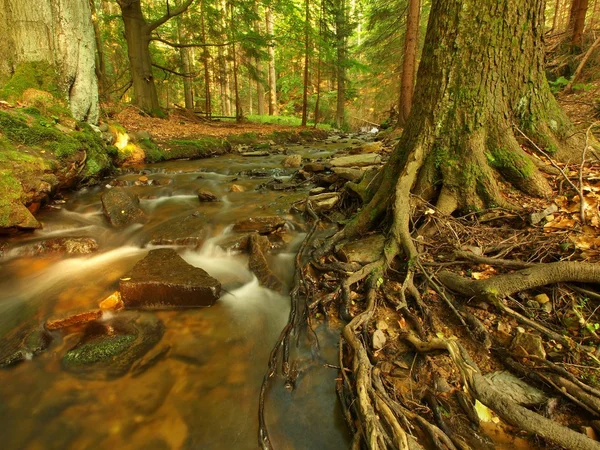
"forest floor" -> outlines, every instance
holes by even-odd
[[[225,138],[229,136],[251,133],[266,135],[276,131],[290,131],[295,130],[299,127],[271,124],[264,124],[248,122],[237,123],[233,120],[208,121],[184,111],[173,111],[167,119],[156,118],[141,114],[133,107],[123,109],[113,118],[129,131],[149,131],[155,140],[184,139],[202,136]]]
[[[600,162],[564,165],[524,145],[526,151],[543,166],[554,193],[550,199],[533,199],[506,185],[503,192],[516,209],[495,208],[458,217],[442,216],[434,207],[414,199],[417,233],[412,236],[420,256],[414,267],[416,288],[423,295],[412,298],[402,294],[409,264],[396,259],[376,281],[366,276],[378,262],[356,261],[342,246],[352,244],[363,257],[374,245],[373,236],[385,233],[387,221],[383,219],[378,230],[361,242],[343,242],[323,256],[314,256],[298,273],[291,300],[302,310],[299,298],[306,295],[306,316],[311,327],[324,322],[342,329],[337,389],[346,421],[354,436],[353,448],[359,448],[366,441],[381,448],[485,449],[490,448],[600,448],[600,311],[598,289],[584,279],[530,283],[540,267],[600,262]],[[592,90],[561,99],[580,130],[591,134],[595,108]],[[339,185],[328,187],[342,196],[337,209],[319,213],[314,229],[324,222],[346,223],[360,205],[355,192]],[[287,328],[282,334],[283,358],[282,375],[293,381],[295,375],[285,353]],[[500,298],[483,295],[476,289],[487,282],[491,291],[518,287]],[[307,256],[322,243],[307,241],[300,252]],[[389,141],[381,150],[384,161],[394,144]],[[449,279],[459,280],[452,291],[446,287]],[[291,328],[300,327],[298,319],[291,319]],[[591,264],[585,267],[595,273],[598,266]],[[317,217],[307,201],[306,211]],[[568,106],[586,104],[586,109]],[[384,252],[382,236],[379,252]]]

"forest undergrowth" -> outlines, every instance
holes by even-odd
[[[331,242],[314,241],[312,234],[332,217],[331,212],[319,217],[307,201],[306,210],[313,219],[313,227],[299,253],[290,320],[273,351],[263,386],[262,401],[271,379],[278,374],[289,380],[295,377],[289,349],[300,333],[307,333],[318,349],[318,341],[310,330],[322,322],[341,329],[337,391],[348,427],[354,435],[352,448],[449,449],[476,449],[497,447],[599,449],[596,433],[600,433],[600,296],[595,285],[600,282],[600,162],[564,165],[533,149],[526,150],[537,161],[553,189],[552,199],[529,198],[505,183],[503,193],[515,209],[495,208],[459,216],[446,216],[413,194],[409,199],[410,239],[415,253],[390,250],[390,236],[379,260],[362,266],[338,260]],[[350,218],[361,204],[344,190],[344,215]],[[264,405],[261,401],[260,442],[263,448],[272,448],[264,421]],[[372,233],[388,233],[393,216],[392,210]],[[586,131],[591,137],[595,124]]]

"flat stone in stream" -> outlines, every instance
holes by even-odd
[[[173,249],[158,249],[150,251],[146,257],[135,265],[130,274],[121,279],[119,288],[123,302],[126,308],[156,309],[178,307],[196,307],[213,305],[220,296],[221,284],[202,269],[193,266],[184,261]]]
[[[150,243],[154,245],[175,245],[192,247],[196,247],[203,243],[207,236],[206,229],[206,217],[198,211],[184,217],[176,217],[162,223],[150,231]]]
[[[134,363],[142,357],[160,341],[164,331],[164,327],[161,321],[153,314],[126,312],[117,314],[112,320],[91,323],[86,329],[79,342],[71,349],[64,354],[61,363],[63,369],[77,376],[88,379],[111,379],[125,375]]]
[[[102,194],[101,199],[104,213],[111,224],[116,227],[121,228],[136,223],[145,223],[147,220],[146,216],[139,206],[139,198],[133,194],[121,188],[113,188]]]
[[[199,189],[197,192],[198,197],[200,202],[217,202],[220,200],[219,199],[216,195],[211,192]]]
[[[98,251],[99,246],[96,240],[90,237],[72,238],[63,237],[51,239],[25,244],[8,250],[7,254],[11,256],[27,257],[28,256],[37,256],[53,254],[70,255],[85,255]]]
[[[380,163],[382,158],[377,154],[373,153],[368,153],[366,154],[361,154],[355,155],[345,156],[334,158],[330,161],[331,167],[356,167],[367,166]]]
[[[286,222],[284,218],[277,216],[266,216],[264,217],[256,217],[239,220],[234,224],[233,231],[238,232],[256,232],[260,234],[270,234],[283,228]]]

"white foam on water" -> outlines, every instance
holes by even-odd
[[[159,206],[167,202],[189,203],[198,199],[197,195],[185,195],[180,195],[164,196],[153,199],[140,199],[140,203],[143,207],[149,211],[153,211],[155,209]]]

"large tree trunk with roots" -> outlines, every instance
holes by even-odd
[[[90,7],[88,0],[67,1],[63,0],[56,0],[41,2],[30,0],[6,0],[0,3],[0,76],[11,76],[20,63],[43,61],[56,68],[62,90],[68,99],[70,108],[74,118],[94,124],[98,121],[98,86],[95,71],[95,39]]]
[[[485,448],[467,441],[465,435],[447,423],[430,385],[423,387],[423,397],[414,396],[411,382],[409,399],[382,372],[372,351],[376,318],[399,312],[405,319],[397,338],[406,354],[406,344],[419,355],[444,351],[461,386],[456,395],[459,408],[477,429],[479,422],[474,406],[476,400],[492,410],[508,424],[569,449],[600,449],[600,443],[518,404],[485,377],[460,341],[464,338],[475,351],[481,349],[480,360],[493,357],[539,385],[552,386],[557,393],[597,416],[600,412],[600,391],[585,384],[551,361],[530,355],[519,361],[501,345],[491,346],[492,338],[482,323],[454,299],[447,290],[494,305],[500,313],[594,362],[594,367],[600,366],[600,359],[569,337],[561,335],[508,307],[504,299],[517,292],[559,282],[600,283],[600,271],[592,264],[575,263],[535,264],[481,257],[477,262],[524,269],[489,280],[472,281],[453,273],[428,270],[420,260],[420,240],[414,238],[423,228],[412,227],[423,219],[413,214],[424,200],[436,203],[440,222],[456,210],[477,210],[494,206],[513,207],[501,191],[507,183],[532,196],[548,197],[553,191],[517,138],[522,137],[557,160],[581,159],[585,141],[574,130],[549,90],[543,68],[543,0],[433,0],[413,106],[403,134],[382,172],[372,180],[362,196],[371,198],[348,224],[313,253],[312,269],[339,273],[340,287],[333,295],[340,303],[340,317],[350,320],[342,332],[338,389],[345,417],[355,436],[353,448],[385,449],[458,448]],[[348,264],[339,263],[329,252],[333,245],[381,227],[382,223],[391,227],[380,259],[352,272]],[[265,392],[277,366],[277,348],[283,348],[282,375],[289,377],[289,337],[302,316],[299,298],[302,291],[312,299],[307,271],[297,274],[289,322],[272,354],[261,394],[260,441],[263,448],[271,449],[263,413]],[[434,290],[444,309],[434,319],[424,298],[432,298],[428,292]],[[438,331],[440,324],[458,337],[448,338]],[[311,311],[316,311],[322,299],[304,306]],[[455,328],[450,328],[448,314],[457,319]],[[353,292],[366,301],[351,302]],[[316,217],[308,199],[305,210]],[[378,313],[384,302],[394,306]],[[381,218],[392,211],[388,222]]]

